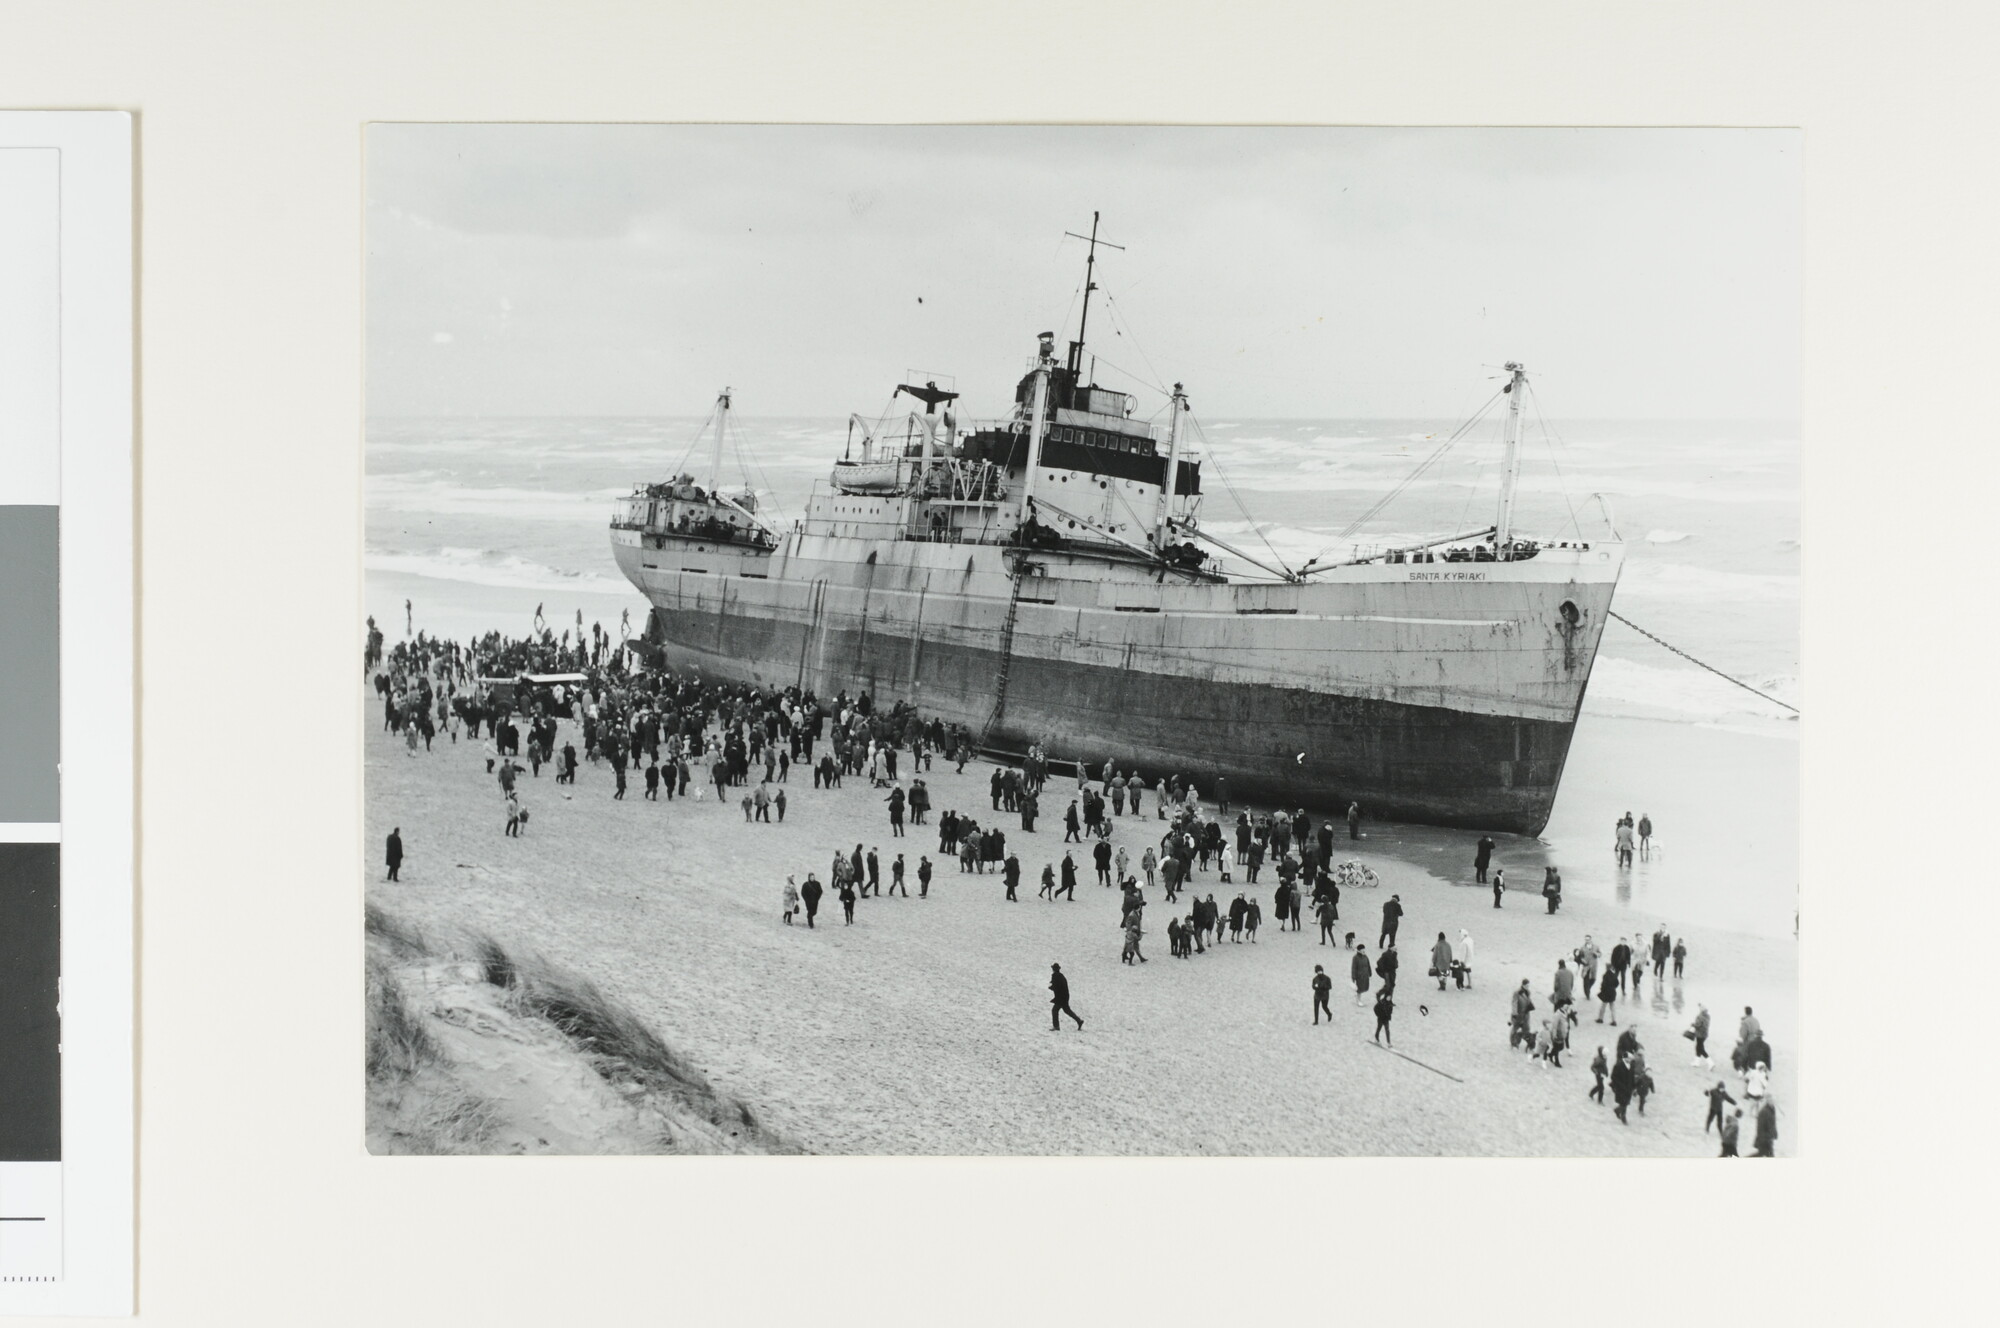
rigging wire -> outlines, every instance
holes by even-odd
[[[717,405],[713,406],[702,424],[697,430],[675,467],[673,472],[676,477],[682,474],[692,474],[687,463],[711,424],[715,423],[720,406],[718,401]]]
[[[1607,609],[1606,614],[1672,653],[1736,686],[1797,715],[1802,714],[1798,708],[1740,680],[1674,646],[1615,612]]]
[[[1568,492],[1566,478],[1563,474],[1556,453],[1556,446],[1559,441],[1543,412],[1531,380],[1528,380],[1528,395],[1535,412],[1537,423],[1542,428],[1545,443],[1549,445],[1549,457],[1558,479],[1558,485],[1570,517],[1572,534],[1581,539],[1580,523]]]
[[[1497,388],[1476,413],[1457,429],[1402,480],[1341,531],[1332,542],[1308,563],[1316,563],[1339,544],[1349,542],[1356,531],[1376,516],[1433,466],[1483,418],[1503,393]]]
[[[1203,462],[1214,471],[1252,531],[1256,533],[1277,565],[1291,572],[1290,566],[1273,546],[1261,523],[1257,521],[1216,461],[1213,451],[1199,420],[1190,408],[1186,413],[1191,427],[1200,442]]]

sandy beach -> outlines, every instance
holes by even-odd
[[[1052,779],[1037,834],[990,812],[987,764],[929,772],[934,805],[1003,825],[1024,869],[1020,902],[1006,902],[1000,876],[969,874],[938,854],[934,825],[891,839],[882,793],[857,776],[826,792],[795,771],[784,823],[746,825],[740,808],[705,799],[645,802],[640,779],[618,803],[609,766],[584,765],[574,790],[522,775],[529,832],[508,840],[485,744],[444,738],[413,757],[381,727],[377,702],[366,741],[368,901],[440,938],[481,932],[595,983],[798,1147],[827,1153],[1714,1156],[1714,1135],[1703,1136],[1704,1091],[1723,1076],[1741,1007],[1754,1004],[1774,1051],[1781,1156],[1795,1151],[1798,1024],[1795,941],[1647,914],[1574,888],[1559,915],[1546,916],[1526,850],[1498,855],[1516,886],[1500,911],[1471,879],[1472,834],[1376,825],[1335,851],[1374,867],[1384,885],[1343,895],[1341,923],[1374,951],[1382,900],[1398,892],[1404,905],[1394,1054],[1370,1043],[1373,1021],[1345,981],[1349,954],[1271,925],[1271,873],[1255,889],[1268,918],[1256,944],[1226,944],[1185,961],[1169,957],[1161,892],[1149,892],[1145,966],[1121,966],[1117,895],[1098,885],[1083,850],[1075,902],[1035,898],[1042,863],[1059,860],[1068,781]],[[1658,1091],[1628,1127],[1586,1097],[1592,1051],[1615,1038],[1588,1007],[1560,1071],[1507,1048],[1508,995],[1525,976],[1543,1015],[1555,964],[1592,933],[1601,945],[1663,923],[1690,948],[1685,980],[1652,981],[1617,1017],[1640,1031]],[[857,842],[907,857],[912,898],[863,899],[849,928],[829,895],[815,931],[779,921],[784,877],[818,871]],[[1478,949],[1473,990],[1441,992],[1423,976],[1431,941],[1469,927]],[[1050,1032],[1045,986],[1050,962],[1063,963],[1085,1031]],[[1682,1035],[1701,1001],[1710,1008],[1721,1072],[1696,1070]],[[1135,858],[1161,833],[1149,803],[1145,818],[1119,817],[1113,839]],[[1335,977],[1333,1027],[1312,1025],[1309,986],[1315,962]],[[397,884],[382,880],[381,844],[398,825],[409,853]],[[937,864],[930,899],[915,898],[918,855]],[[1225,905],[1243,882],[1222,887],[1213,868],[1194,882]]]

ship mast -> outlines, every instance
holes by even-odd
[[[1181,425],[1181,415],[1187,406],[1182,384],[1176,382],[1173,391],[1165,479],[1161,497],[1155,537],[1155,548],[1163,554],[1167,549],[1171,533],[1172,504],[1177,486]]]
[[[1505,436],[1505,453],[1496,526],[1496,554],[1506,560],[1513,534],[1513,513],[1519,469],[1521,407],[1526,378],[1524,367],[1519,363],[1510,361],[1505,366],[1512,379],[1503,391],[1510,396]]]
[[[1094,283],[1094,261],[1095,249],[1100,243],[1109,248],[1123,250],[1122,246],[1099,240],[1097,234],[1100,212],[1094,211],[1091,235],[1085,236],[1072,232],[1065,232],[1066,237],[1087,239],[1090,246],[1087,257],[1086,276],[1078,337],[1069,347],[1067,367],[1073,384],[1077,382],[1081,369],[1082,352],[1085,344],[1090,294],[1097,289]]]
[[[1053,367],[1053,335],[1044,333],[1039,340],[1036,364],[1033,372],[1035,380],[1031,403],[1029,440],[1025,468],[1025,482],[1021,512],[1022,520],[1032,519],[1036,473],[1045,434],[1049,383]]]
[[[726,386],[718,397],[715,441],[708,489],[712,495],[719,493],[725,427],[731,405],[731,389]]]

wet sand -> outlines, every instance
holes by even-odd
[[[746,825],[740,808],[707,799],[645,802],[639,777],[624,802],[613,801],[610,768],[585,764],[574,791],[522,775],[529,832],[508,840],[484,745],[445,739],[413,758],[385,731],[371,691],[366,746],[368,899],[441,935],[480,929],[588,978],[636,1011],[725,1090],[756,1105],[773,1127],[816,1152],[1035,1154],[1715,1155],[1701,1094],[1719,1076],[1694,1070],[1682,1031],[1705,1000],[1716,1024],[1710,1051],[1725,1060],[1743,1004],[1755,1004],[1775,1053],[1781,1156],[1795,1151],[1798,1018],[1795,941],[1630,908],[1577,885],[1556,917],[1523,888],[1499,911],[1469,877],[1473,834],[1369,826],[1352,854],[1382,875],[1383,889],[1345,894],[1341,922],[1373,950],[1382,900],[1398,891],[1405,906],[1395,1056],[1371,1044],[1372,1015],[1354,1004],[1345,951],[1319,946],[1315,927],[1281,934],[1269,920],[1273,877],[1255,887],[1268,918],[1259,940],[1179,961],[1168,956],[1165,901],[1150,891],[1144,966],[1119,964],[1118,902],[1080,853],[1077,901],[1052,904],[1034,897],[1042,863],[1059,859],[1068,781],[1052,781],[1038,834],[990,812],[985,764],[929,774],[935,811],[957,808],[1004,827],[1024,869],[1020,903],[1006,903],[999,875],[968,875],[937,855],[934,825],[891,839],[881,792],[854,777],[839,791],[814,791],[809,772],[789,782],[785,823]],[[1639,1028],[1659,1091],[1628,1127],[1585,1098],[1592,1050],[1614,1039],[1586,1013],[1563,1070],[1545,1069],[1507,1046],[1508,993],[1526,976],[1544,1014],[1554,963],[1592,932],[1600,942],[1664,923],[1690,945],[1686,980],[1653,984],[1617,1017]],[[830,896],[813,931],[779,922],[784,877],[818,871],[857,842],[908,855],[911,898],[863,899],[851,928]],[[1478,951],[1474,990],[1440,992],[1422,976],[1436,932],[1470,928]],[[1062,962],[1086,1030],[1049,1032],[1046,984],[1050,961]],[[1308,983],[1318,962],[1335,977],[1333,1027],[1313,1027]],[[1163,828],[1149,813],[1120,819],[1113,839],[1136,858]],[[381,842],[399,824],[408,850],[400,884],[382,882]],[[930,900],[915,898],[918,853],[938,864]],[[1225,905],[1242,883],[1221,886],[1213,869],[1194,882]]]

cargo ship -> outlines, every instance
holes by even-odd
[[[1005,418],[959,422],[956,392],[930,381],[896,387],[915,402],[892,429],[851,417],[849,451],[814,488],[801,518],[782,528],[762,514],[755,491],[724,493],[719,483],[732,394],[717,398],[710,476],[639,484],[616,508],[609,536],[618,567],[652,605],[644,638],[664,665],[735,683],[867,694],[966,726],[986,753],[1008,760],[1038,744],[1053,759],[1141,772],[1151,784],[1176,773],[1209,796],[1223,780],[1232,800],[1341,811],[1354,802],[1371,818],[1537,835],[1549,818],[1625,552],[1619,538],[1543,540],[1514,528],[1526,370],[1510,362],[1495,400],[1506,412],[1500,501],[1491,526],[1295,568],[1233,548],[1201,528],[1202,464],[1191,443],[1187,393],[1174,384],[1163,425],[1135,418],[1133,394],[1099,386],[1084,360],[1097,245],[1094,223],[1076,337],[1057,358],[1054,333],[1042,332]]]

